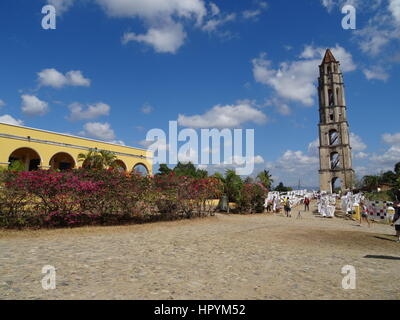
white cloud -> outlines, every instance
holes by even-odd
[[[315,156],[319,156],[319,150],[320,142],[318,137],[317,139],[308,144],[308,150],[309,154],[315,157]]]
[[[322,0],[322,5],[329,11],[327,12],[331,12],[333,9],[335,5],[334,0]]]
[[[321,4],[326,8],[328,12],[332,12],[334,8],[336,8],[340,9],[345,5],[351,5],[355,7],[357,8],[355,9],[364,9],[375,10],[382,4],[382,0],[321,0]]]
[[[382,139],[385,144],[394,145],[399,145],[400,143],[400,133],[390,134],[387,133],[382,136]]]
[[[253,9],[246,10],[242,12],[242,15],[244,19],[257,19],[268,7],[268,6],[267,2],[261,1],[260,0],[257,4],[257,8]]]
[[[289,171],[296,172],[299,168],[300,167],[304,167],[313,166],[319,164],[319,158],[305,154],[301,151],[295,151],[289,150],[284,153],[282,157],[278,160],[277,165]]]
[[[90,79],[85,78],[82,73],[81,71],[70,71],[66,73],[67,84],[73,86],[90,86],[91,82]]]
[[[29,95],[25,94],[21,96],[22,100],[22,106],[21,104],[22,111],[23,113],[31,116],[38,115],[44,115],[49,111],[48,104],[47,102],[41,100],[37,97],[33,95]]]
[[[381,6],[379,10],[373,12],[365,27],[359,30],[355,31],[355,38],[359,43],[360,48],[364,53],[374,57],[378,56],[389,45],[400,39],[400,9],[399,0],[391,0],[389,6]],[[375,0],[376,5],[379,1]]]
[[[265,123],[267,119],[266,115],[249,102],[247,101],[242,101],[235,105],[224,105],[226,106],[217,105],[202,115],[186,116],[180,114],[178,118],[178,124],[185,127],[200,128],[229,128],[240,127],[243,123],[252,122],[259,124]]]
[[[131,41],[135,41],[152,46],[157,53],[176,53],[180,47],[184,44],[187,35],[180,20],[195,20],[195,25],[201,25],[204,17],[207,13],[204,0],[171,0],[167,1],[163,0],[96,0],[110,16],[119,17],[134,17],[143,20],[147,28],[147,32],[143,34],[137,34],[133,32],[126,33],[123,37],[123,43],[127,43]]]
[[[106,116],[109,115],[111,109],[109,105],[108,105],[104,103],[100,102],[95,104],[89,105],[87,106],[86,110],[84,110],[83,105],[79,103],[74,103],[69,106],[71,113],[68,119],[72,121],[86,120],[90,120],[95,119],[102,116]]]
[[[335,7],[339,11],[343,5],[348,4],[355,6],[359,15],[367,13],[371,16],[367,22],[362,24],[365,26],[354,31],[354,38],[358,43],[361,49],[364,53],[374,57],[379,55],[383,50],[387,46],[400,38],[400,0],[327,0],[321,0],[322,5],[331,13]]]
[[[218,15],[220,14],[220,10],[218,6],[215,3],[211,2],[210,1],[211,15],[214,16]]]
[[[266,102],[267,104],[273,106],[279,114],[286,116],[290,115],[292,112],[290,107],[285,103],[276,98],[272,98],[274,99],[271,99]]]
[[[393,169],[394,165],[398,162],[400,161],[400,145],[393,145],[385,152],[383,154],[377,155],[372,156],[371,160],[381,166],[385,166],[385,168],[389,168]]]
[[[371,24],[355,32],[357,38],[359,42],[359,46],[364,53],[374,56],[376,56],[381,53],[381,52],[386,45],[389,44],[393,37],[390,30],[384,29],[377,24],[371,22]]]
[[[254,164],[263,164],[265,161],[262,156],[258,155],[259,156],[255,156],[253,162],[254,160]]]
[[[115,141],[115,134],[109,123],[89,122],[84,125],[84,131],[80,132],[80,134],[86,136],[91,137],[97,139],[104,140],[109,142],[111,141]]]
[[[212,32],[218,30],[216,29],[227,23],[230,22],[234,21],[236,18],[236,14],[232,13],[225,16],[217,18],[213,18],[209,20],[203,25],[202,30],[209,32]]]
[[[0,123],[4,123],[13,125],[17,125],[21,126],[25,123],[21,120],[19,120],[14,118],[10,115],[6,114],[7,115],[0,116]]]
[[[146,140],[142,140],[137,143],[143,147],[147,148],[153,144],[155,142],[153,141]],[[165,143],[166,145],[166,142]]]
[[[357,153],[353,156],[357,159],[366,159],[369,155],[367,153],[363,152],[359,152]]]
[[[206,14],[207,12],[204,1],[202,0],[123,0],[96,0],[110,16],[125,17],[139,17],[150,21],[165,20],[171,20],[175,16],[186,18],[194,18],[200,22]]]
[[[400,161],[400,133],[391,134],[387,133],[382,135],[382,141],[390,146],[387,150],[378,154],[374,154],[370,157],[372,170],[370,171],[378,172],[382,171],[393,170],[394,165]]]
[[[311,45],[305,47],[298,60],[287,62],[282,62],[277,70],[272,67],[272,61],[267,60],[265,52],[259,56],[259,58],[253,59],[253,74],[256,81],[273,88],[277,96],[284,99],[301,103],[306,106],[311,106],[315,104],[314,97],[317,92],[315,82],[317,81],[319,72],[318,66],[320,65],[325,53],[326,49],[321,47],[315,47]],[[331,49],[337,60],[341,62],[342,72],[349,72],[357,69],[350,53],[346,51],[343,47],[337,45]]]
[[[56,9],[57,15],[61,15],[67,11],[71,8],[74,2],[74,0],[47,0],[47,3],[54,6]]]
[[[215,32],[216,35],[226,38],[232,36],[229,31],[223,32],[217,32],[218,27],[236,19],[236,14],[223,14],[218,6],[213,2],[208,2],[204,0],[92,0],[97,3],[105,12],[109,17],[132,18],[136,18],[142,21],[146,31],[140,34],[136,32],[128,32],[123,35],[123,43],[134,41],[151,46],[157,53],[175,53],[184,45],[187,35],[183,26],[192,23],[197,27],[207,32]],[[246,18],[254,18],[267,8],[267,3],[263,1],[257,1],[258,8],[251,10],[247,10],[242,14]],[[48,0],[48,2],[54,3],[60,12],[66,12],[72,5],[75,0]]]
[[[114,140],[110,141],[107,141],[113,144],[119,145],[122,146],[126,146],[125,142],[121,140]]]
[[[230,157],[219,164],[199,165],[198,167],[209,172],[210,175],[217,172],[224,173],[226,169],[230,169],[234,170],[245,165],[250,165],[259,166],[265,164],[265,161],[263,157],[259,155],[253,157],[248,159],[248,158],[241,156],[234,156]]]
[[[283,155],[274,162],[267,162],[265,167],[274,174],[276,183],[281,181],[288,185],[294,186],[298,184],[299,179],[301,179],[301,184],[308,186],[315,186],[319,185],[318,180],[319,157],[311,154],[307,154],[301,151],[286,150]]]
[[[257,17],[261,14],[262,14],[262,10],[260,9],[256,9],[254,10],[247,10],[243,11],[243,17],[246,19],[250,19],[254,18],[253,19]]]
[[[350,144],[354,152],[358,152],[363,151],[367,149],[367,146],[363,141],[361,137],[353,133],[350,133]]]
[[[368,80],[376,80],[387,81],[390,76],[382,67],[377,66],[369,69],[367,68],[363,69],[363,72],[365,76]]]
[[[122,41],[125,44],[134,41],[147,44],[153,47],[156,52],[161,53],[170,53],[174,54],[183,44],[187,36],[185,31],[180,23],[172,23],[163,26],[159,28],[150,28],[146,34],[138,35],[134,33],[130,32],[124,34]]]
[[[38,81],[41,86],[49,86],[55,88],[61,88],[65,86],[90,86],[91,81],[83,76],[82,71],[68,71],[65,75],[53,68],[48,68],[50,69],[45,69],[38,73]]]
[[[0,107],[4,107],[6,104],[1,98],[0,101]]]
[[[398,23],[400,23],[400,0],[390,0],[389,9],[391,12],[393,16]]]
[[[141,112],[145,114],[149,114],[153,112],[154,110],[154,109],[150,104],[146,103],[142,106]]]
[[[60,88],[66,85],[67,81],[65,76],[63,74],[52,68],[53,69],[45,69],[38,73],[38,82],[43,86],[50,86],[56,88]]]

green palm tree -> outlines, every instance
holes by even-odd
[[[116,162],[117,158],[115,154],[113,152],[102,150],[98,151],[94,149],[90,149],[88,153],[84,154],[85,153],[80,153],[78,156],[78,160],[79,162],[83,162],[83,166],[87,168],[95,169],[99,169],[112,168],[116,167]]]
[[[270,190],[274,181],[273,182],[272,176],[269,171],[265,170],[263,172],[259,173],[257,177],[258,181],[264,185],[264,187]]]

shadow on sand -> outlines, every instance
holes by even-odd
[[[392,242],[396,242],[397,238],[396,240],[394,240],[383,237],[378,236],[374,236],[374,238],[381,240],[389,241]]]
[[[392,260],[396,260],[400,261],[400,257],[387,256],[381,255],[368,255],[363,258],[371,259],[375,259]]]

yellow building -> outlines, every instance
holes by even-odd
[[[0,123],[0,166],[7,167],[13,161],[18,160],[25,164],[26,170],[47,169],[61,170],[81,167],[82,163],[77,162],[79,153],[87,153],[90,149],[111,151],[116,155],[119,167],[126,171],[136,170],[142,173],[152,174],[152,159],[147,156],[147,151],[143,149],[123,146],[105,142],[37,129]]]

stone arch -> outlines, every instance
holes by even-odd
[[[141,163],[136,163],[138,164],[135,164],[133,168],[133,172],[139,173],[140,174],[144,176],[150,175],[149,174],[149,170],[145,164]]]
[[[76,164],[75,160],[74,159],[69,153],[63,152],[59,152],[52,156],[51,160],[49,161],[49,165],[51,169],[56,170],[69,170],[75,168]]]
[[[114,161],[114,165],[115,165],[117,170],[119,170],[125,172],[127,171],[127,167],[124,161],[123,161],[119,159],[118,159]]]
[[[338,177],[334,177],[331,182],[331,187],[332,193],[339,193],[341,192],[343,188],[342,187],[342,183],[343,183],[342,179]]]
[[[340,144],[340,139],[339,132],[335,129],[331,129],[328,134],[329,140],[329,145],[332,146]]]
[[[23,147],[15,150],[10,154],[8,161],[10,165],[15,161],[19,161],[25,166],[25,170],[28,171],[34,171],[39,169],[41,165],[41,158],[38,152],[35,150],[31,148],[27,147]]]
[[[340,168],[341,167],[341,163],[340,154],[337,152],[333,152],[330,154],[330,158],[331,170],[335,170]]]

